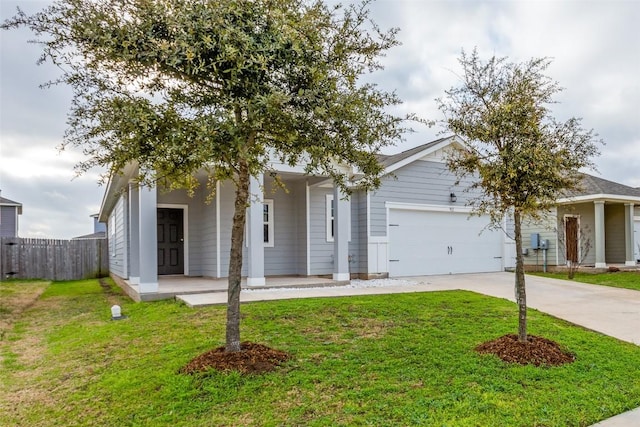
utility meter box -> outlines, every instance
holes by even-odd
[[[539,241],[540,245],[539,248],[545,250],[549,249],[549,240],[547,239],[543,239]]]
[[[539,233],[532,233],[530,236],[531,249],[539,249],[540,247],[540,237]]]

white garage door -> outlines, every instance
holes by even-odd
[[[390,209],[389,214],[389,273],[391,277],[406,276],[502,271],[502,232],[484,228],[489,222],[486,217],[470,216],[466,213],[439,212]]]

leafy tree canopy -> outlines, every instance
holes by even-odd
[[[560,195],[580,185],[579,169],[593,167],[592,157],[598,154],[597,139],[592,130],[587,131],[582,128],[580,119],[571,118],[563,122],[555,119],[550,108],[555,103],[554,97],[562,88],[545,73],[551,62],[548,58],[532,59],[523,63],[509,63],[506,58],[493,57],[483,63],[475,49],[469,56],[463,51],[460,61],[463,69],[462,84],[446,91],[446,97],[436,100],[445,116],[444,125],[447,130],[463,137],[467,143],[467,149],[458,151],[450,159],[449,166],[460,175],[475,173],[479,177],[474,186],[482,190],[483,195],[475,201],[478,212],[491,215],[498,224],[511,209],[535,218],[553,205]]]
[[[308,172],[330,176],[348,194],[350,175],[342,165],[352,165],[359,171],[359,184],[367,189],[379,185],[382,168],[374,155],[383,146],[394,143],[404,133],[403,119],[387,113],[387,107],[400,103],[396,95],[360,81],[362,75],[381,68],[377,58],[396,44],[397,29],[382,31],[368,18],[368,0],[358,5],[328,7],[321,1],[293,0],[60,0],[32,16],[20,11],[1,26],[5,29],[24,26],[36,33],[44,49],[41,61],[51,61],[64,71],[58,82],[70,85],[74,92],[65,144],[82,147],[88,159],[77,166],[81,172],[97,165],[107,167],[111,176],[131,163],[138,163],[142,183],[159,182],[169,188],[186,187],[192,190],[199,184],[193,174],[202,169],[208,170],[210,181],[232,179],[237,183],[230,255],[226,351],[240,351],[239,306],[243,238],[250,177],[266,172],[270,158],[291,165],[304,163]]]
[[[475,213],[489,215],[494,225],[500,225],[506,215],[513,215],[516,250],[515,294],[519,309],[518,341],[527,342],[526,297],[521,228],[523,217],[539,218],[554,205],[561,195],[580,186],[580,168],[593,167],[592,157],[598,154],[597,138],[593,131],[582,129],[579,119],[571,118],[563,122],[555,119],[550,109],[556,95],[562,88],[545,73],[551,62],[548,58],[532,59],[523,63],[510,63],[504,58],[493,57],[484,63],[475,49],[469,56],[463,51],[459,61],[463,69],[461,85],[447,90],[446,97],[436,100],[445,117],[443,124],[446,129],[464,138],[467,143],[466,147],[453,153],[448,161],[449,168],[459,176],[472,175],[476,178],[472,187],[480,190],[480,196],[473,201]]]
[[[192,172],[206,166],[218,178],[235,178],[242,166],[253,176],[265,170],[269,155],[287,164],[307,163],[307,171],[330,175],[343,187],[347,178],[336,165],[340,163],[356,165],[366,178],[361,182],[366,186],[378,185],[380,168],[372,153],[398,140],[404,130],[401,125],[403,119],[387,113],[385,107],[400,103],[398,98],[358,79],[361,75],[381,68],[377,57],[396,44],[396,28],[383,32],[368,18],[367,1],[359,5],[329,7],[320,1],[290,0],[234,0],[212,1],[184,0],[62,0],[31,16],[21,11],[3,24],[3,28],[26,26],[37,34],[44,50],[41,60],[58,64],[65,73],[55,83],[68,83],[75,91],[64,144],[82,147],[88,159],[79,165],[80,172],[100,164],[115,173],[134,160],[151,179],[166,178],[166,184],[193,186]]]

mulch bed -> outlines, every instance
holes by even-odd
[[[562,350],[559,344],[551,340],[535,336],[529,335],[525,343],[519,342],[516,334],[509,334],[479,345],[475,349],[477,352],[485,354],[494,354],[504,361],[510,363],[517,363],[523,365],[531,364],[537,366],[559,366],[565,364],[575,362],[575,355]]]
[[[204,353],[191,360],[187,365],[180,369],[180,373],[191,374],[208,371],[212,369],[220,371],[238,371],[245,374],[259,374],[272,371],[278,366],[290,359],[290,355],[282,351],[276,350],[263,345],[249,342],[241,342],[241,352],[235,352],[227,353],[224,346],[219,347]]]

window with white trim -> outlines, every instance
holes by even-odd
[[[265,199],[263,203],[263,231],[264,247],[274,247],[274,203],[272,199]]]
[[[326,194],[326,242],[334,242],[334,235],[335,225],[334,221],[335,215],[334,216],[335,210],[334,196],[331,194]],[[348,200],[349,206],[347,210],[348,236],[348,241],[351,242],[351,210],[350,199]]]
[[[263,202],[262,221],[263,235],[263,243],[264,247],[274,247],[274,201],[271,199],[265,199]],[[245,225],[245,246],[248,247],[249,245],[249,218],[248,216]]]

